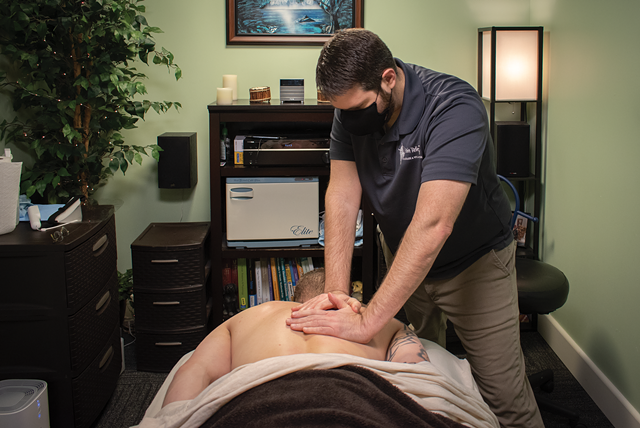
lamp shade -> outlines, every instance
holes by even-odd
[[[541,61],[541,43],[542,27],[492,27],[478,30],[480,34],[479,43],[479,89],[481,97],[494,101],[532,101],[537,100],[539,92],[539,77]],[[495,83],[495,93],[493,87]]]

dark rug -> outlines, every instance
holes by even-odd
[[[536,373],[545,369],[552,369],[554,373],[554,389],[551,393],[541,392],[539,394],[549,396],[556,404],[573,409],[580,415],[580,423],[587,428],[613,428],[613,426],[548,345],[539,333],[532,331],[523,331],[521,338],[528,374]],[[133,337],[125,333],[125,371],[120,377],[116,388],[112,397],[92,428],[125,428],[138,424],[165,379],[167,374],[136,371],[135,358],[135,343]],[[546,428],[563,428],[570,427],[568,419],[543,410],[541,412]],[[464,357],[464,349],[454,335],[448,337],[448,349],[456,355]]]

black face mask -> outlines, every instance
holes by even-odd
[[[363,136],[372,134],[376,132],[381,132],[384,130],[384,126],[388,119],[391,103],[391,98],[389,99],[389,105],[382,113],[378,113],[376,100],[369,106],[363,109],[353,110],[341,110],[341,118],[343,127],[349,132],[357,136]]]

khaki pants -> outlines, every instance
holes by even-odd
[[[515,241],[501,251],[491,251],[453,279],[443,280],[424,280],[404,305],[406,315],[419,337],[436,342],[445,347],[446,318],[451,321],[465,349],[475,379],[483,397],[504,427],[544,427],[531,387],[525,374],[524,358],[520,344],[520,334],[515,265]],[[384,242],[384,236],[379,234],[388,268],[394,257]]]

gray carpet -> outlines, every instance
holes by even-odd
[[[553,369],[555,388],[551,393],[540,392],[551,398],[558,404],[571,408],[580,414],[580,424],[589,428],[612,428],[613,426],[607,419],[539,334],[533,331],[524,331],[522,335],[522,344],[527,366],[527,375],[546,369]],[[121,376],[111,399],[92,428],[125,428],[139,423],[157,391],[166,377],[166,374],[135,371],[135,343],[125,347],[125,371]],[[567,419],[542,410],[542,415],[546,428],[564,428],[570,426]],[[464,355],[464,350],[454,339],[448,338],[448,349],[456,355]],[[133,338],[125,333],[125,344],[132,342]]]

